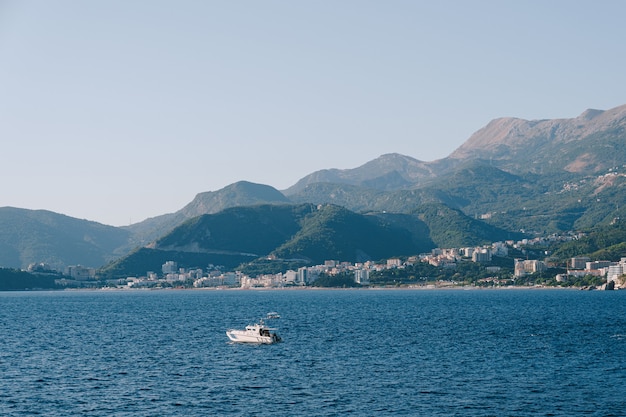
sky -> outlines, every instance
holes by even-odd
[[[606,110],[626,103],[625,1],[493,1],[243,0],[239,1],[145,0],[0,0],[0,206],[47,210],[119,227],[182,209],[197,193],[217,190],[241,180],[270,185],[282,191],[314,171],[331,168],[352,169],[387,153],[400,153],[426,162],[446,157],[492,119],[503,117],[530,119],[574,118],[588,108]]]

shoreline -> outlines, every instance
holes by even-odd
[[[493,287],[447,285],[439,286],[435,285],[413,286],[408,285],[406,286],[381,286],[359,287],[290,287],[215,287],[193,288],[173,287],[175,288],[113,288],[109,287],[99,288],[79,288],[15,290],[18,291],[30,292],[39,291],[436,291],[440,290],[463,291],[509,291],[532,290],[564,290],[587,291],[604,291],[604,288],[573,287],[529,286],[491,286]],[[620,290],[616,288],[615,291]]]
[[[468,291],[487,291],[558,290],[589,291],[604,291],[607,289],[603,286],[598,287],[550,286],[541,285],[525,286],[488,286],[456,285],[445,285],[429,284],[427,285],[372,286],[354,287],[324,287],[302,286],[278,287],[209,287],[196,288],[174,287],[165,287],[167,288],[155,287],[151,288],[143,287],[134,288],[130,287],[64,288],[53,289],[49,288],[40,288],[5,290],[0,290],[0,293],[5,292],[41,292],[50,291],[54,292],[99,291],[120,291],[124,292],[141,291],[233,291],[350,291]],[[612,291],[624,290],[624,288],[615,287]]]

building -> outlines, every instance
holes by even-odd
[[[620,263],[621,264],[611,265],[607,268],[607,282],[612,281],[617,281],[619,277],[625,273],[624,266],[626,266]]]
[[[585,269],[589,271],[595,270],[599,270],[603,268],[607,268],[612,265],[612,262],[608,261],[595,261],[591,262],[586,262],[586,266]]]
[[[305,285],[308,281],[308,268],[306,267],[299,267],[297,271],[297,275],[295,283],[298,285]]]
[[[386,262],[387,268],[391,268],[400,267],[402,264],[401,260],[397,258],[386,259],[388,260]]]
[[[586,263],[591,261],[589,257],[572,257],[570,261],[570,265],[571,269],[585,269],[586,267]]]
[[[74,266],[69,266],[65,268],[65,275],[70,277],[76,280],[80,280],[81,281],[95,279],[96,270],[94,268],[90,268],[84,267],[80,265]]]
[[[365,269],[357,269],[355,270],[354,271],[354,278],[355,282],[362,285],[366,285],[369,284],[369,270]]]
[[[228,286],[235,286],[240,285],[241,275],[240,273],[234,272],[227,272],[222,275],[223,279],[222,284]]]
[[[507,246],[506,243],[502,242],[496,242],[492,244],[493,253],[494,255],[504,257],[508,256],[509,251]]]
[[[523,260],[515,259],[514,273],[515,277],[521,277],[530,274],[545,271],[546,267],[545,263],[543,261],[535,260]]]
[[[463,255],[464,256],[468,258],[472,258],[475,248],[471,247],[461,248],[461,252]]]
[[[472,255],[472,261],[474,262],[483,263],[490,262],[491,260],[491,251],[487,249],[482,249],[479,251],[474,251]]]
[[[167,261],[166,263],[162,265],[162,271],[163,275],[174,274],[178,272],[178,267],[176,262],[172,261]]]
[[[292,270],[289,270],[284,273],[284,281],[287,283],[295,284],[298,274],[297,272]]]

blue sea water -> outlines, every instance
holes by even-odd
[[[312,416],[355,415],[478,416],[626,416],[626,291],[520,290],[352,290],[164,291],[0,292],[0,415],[91,416],[163,416],[258,415]],[[274,345],[239,345],[228,342],[226,328],[240,328],[271,311],[278,311],[283,318],[273,321],[284,341]]]

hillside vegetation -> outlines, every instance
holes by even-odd
[[[200,216],[185,222],[147,248],[142,248],[102,269],[101,274],[110,277],[144,274],[148,271],[158,271],[161,265],[169,260],[177,261],[180,266],[205,268],[208,264],[221,265],[230,268],[255,260],[257,265],[263,265],[262,260],[271,259],[284,265],[310,265],[322,263],[326,260],[336,260],[354,262],[385,259],[390,257],[414,255],[445,244],[456,244],[468,246],[487,242],[489,234],[495,237],[510,236],[510,233],[467,217],[457,210],[452,210],[443,205],[427,207],[422,212],[410,215],[402,215],[381,213],[359,214],[336,205],[323,205],[302,204],[298,205],[265,205],[229,208],[218,213]],[[272,270],[270,266],[264,265],[262,270]]]
[[[0,291],[19,291],[37,289],[54,289],[58,288],[54,280],[61,277],[57,276],[34,274],[20,270],[8,268],[0,268]]]
[[[250,206],[262,204],[285,204],[291,202],[281,192],[270,186],[261,184],[257,184],[246,181],[240,181],[213,192],[205,192],[197,194],[191,202],[177,212],[151,218],[127,227],[134,237],[137,244],[142,246],[164,235],[185,221],[204,214],[214,214],[231,207]]]
[[[30,263],[45,263],[55,268],[62,270],[64,265],[81,264],[88,266],[99,266],[122,254],[117,250],[127,244],[131,233],[118,228],[84,220],[77,219],[45,210],[30,210],[7,207],[1,207],[0,212],[0,266],[15,268],[27,268]]]
[[[326,260],[333,259],[355,262],[363,262],[369,260],[375,260],[415,252],[417,249],[408,230],[393,227],[372,216],[366,216],[355,213],[339,206],[325,205],[315,212],[303,218],[301,222],[301,227],[297,234],[272,252],[275,257],[288,259],[293,258],[303,258],[314,264],[322,263]]]

